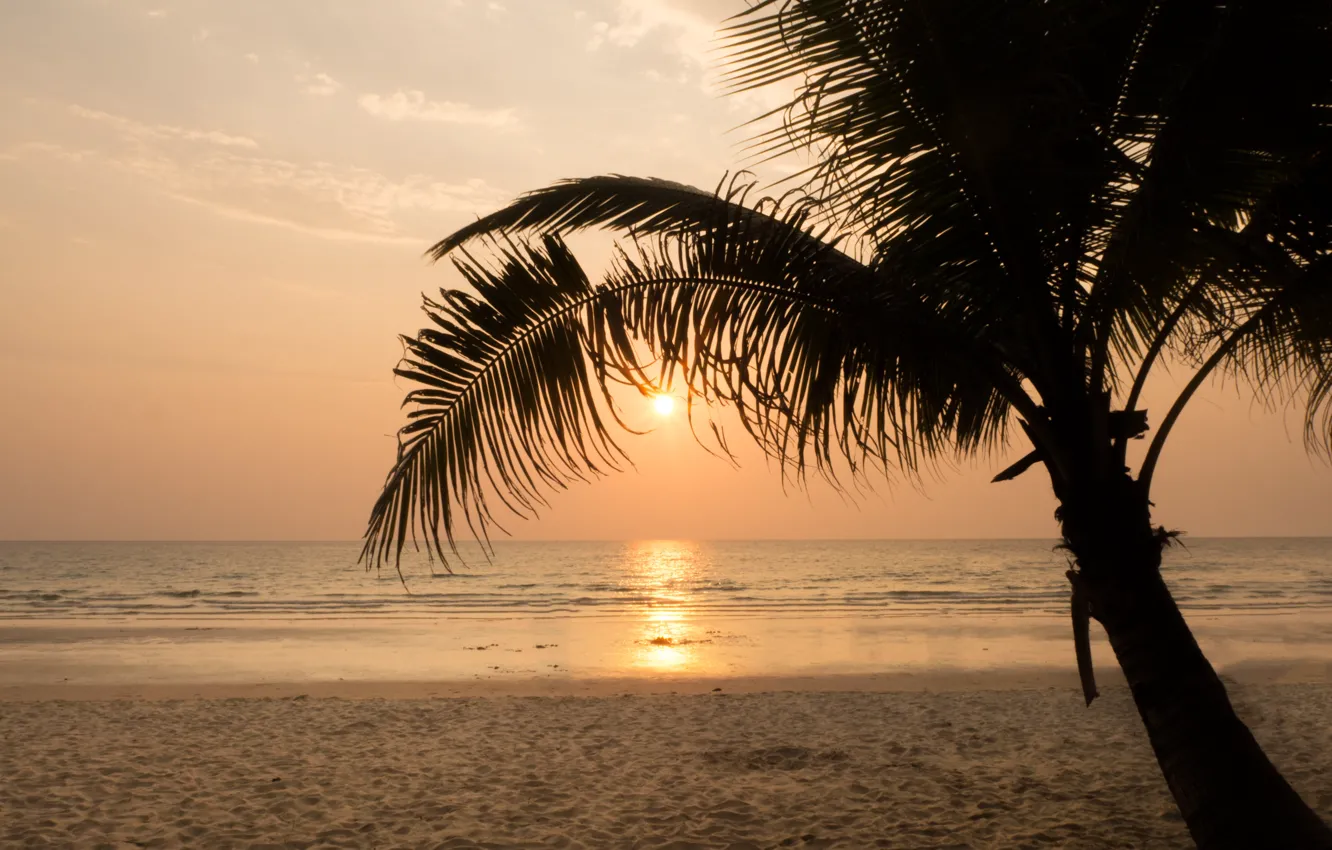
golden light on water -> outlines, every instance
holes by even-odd
[[[652,404],[654,411],[661,416],[668,416],[673,412],[675,405],[675,400],[672,396],[664,394],[659,394],[654,397]]]
[[[690,617],[691,585],[699,577],[698,545],[684,541],[644,541],[634,544],[628,560],[633,566],[635,584],[644,595],[653,597],[655,601],[646,612],[631,651],[631,665],[663,673],[682,672],[699,667],[698,627]]]

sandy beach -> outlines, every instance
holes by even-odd
[[[503,696],[502,684],[458,683],[473,696],[427,698],[450,688],[448,683],[270,684],[266,693],[238,686],[84,687],[58,700],[50,689],[6,690],[0,712],[4,746],[0,753],[0,843],[7,847],[476,847],[773,848],[787,847],[996,848],[1172,848],[1190,845],[1124,687],[1114,685],[1088,710],[1067,681],[1005,678],[959,680],[938,676],[928,679],[743,680],[733,687],[710,681],[657,683],[601,682],[591,696]],[[1241,712],[1292,783],[1325,817],[1332,816],[1332,686],[1324,682],[1273,683],[1268,679],[1229,685]]]
[[[418,594],[359,573],[326,575],[343,549],[333,546],[54,546],[45,561],[10,557],[0,633],[0,848],[719,848],[1185,848],[1191,846],[1102,632],[1093,630],[1093,653],[1103,698],[1084,708],[1075,671],[1064,590],[1046,580],[1044,547],[1021,544],[811,544],[773,569],[772,547],[710,555],[708,548],[662,543],[602,551],[533,547],[530,558],[468,577],[438,578]],[[1250,556],[1242,544],[1201,544],[1195,573],[1180,575],[1195,632],[1263,746],[1309,803],[1332,820],[1332,609],[1325,602],[1325,545],[1296,542],[1274,563]],[[885,578],[869,567],[880,557],[902,574]]]

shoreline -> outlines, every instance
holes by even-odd
[[[605,698],[640,696],[722,694],[965,693],[1065,690],[1076,694],[1080,686],[1071,658],[1068,667],[961,668],[857,674],[839,674],[672,677],[627,676],[591,678],[557,677],[490,679],[383,680],[376,679],[206,682],[30,683],[0,685],[0,702],[121,701],[280,700],[315,699],[404,701],[442,699],[535,698]],[[1332,685],[1332,660],[1307,659],[1280,663],[1241,663],[1217,670],[1224,681],[1243,687],[1277,685]],[[1122,674],[1112,661],[1096,666],[1097,682],[1103,692],[1126,689]]]
[[[244,622],[135,620],[114,623],[62,620],[20,624],[0,622],[0,701],[340,698],[357,700],[499,697],[606,697],[627,694],[808,692],[941,692],[1048,689],[1078,690],[1067,615],[812,618],[716,618],[653,609],[642,616],[572,620],[522,619],[310,622],[271,618]],[[1242,683],[1332,683],[1332,620],[1324,616],[1195,616],[1192,624],[1201,646],[1223,678]],[[1093,631],[1093,653],[1098,682],[1105,688],[1124,682],[1104,635]]]

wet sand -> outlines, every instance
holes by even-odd
[[[157,618],[0,620],[0,687],[73,685],[400,682],[552,683],[536,693],[555,693],[565,684],[607,679],[662,680],[765,678],[799,679],[812,676],[927,675],[956,670],[1006,674],[1015,671],[1072,672],[1073,655],[1068,615],[1039,614],[927,616],[806,616],[716,617],[653,609],[640,616],[394,618]],[[1213,664],[1224,674],[1254,665],[1276,668],[1313,665],[1318,676],[1332,664],[1332,614],[1237,614],[1189,612],[1190,623]],[[1098,670],[1111,677],[1117,667],[1100,629],[1093,629],[1093,652]]]

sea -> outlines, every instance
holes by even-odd
[[[0,620],[139,618],[257,618],[581,617],[630,614],[665,606],[692,614],[854,616],[1053,612],[1067,610],[1066,556],[1051,540],[975,540],[701,541],[655,540],[622,542],[498,542],[489,555],[472,546],[448,564],[408,556],[399,570],[368,571],[359,563],[357,542],[0,542]],[[1194,538],[1166,553],[1164,572],[1181,606],[1188,611],[1274,612],[1332,608],[1332,538]]]
[[[499,542],[489,554],[472,547],[446,565],[414,554],[396,568],[368,571],[358,561],[358,543],[0,542],[0,690],[34,686],[381,681],[486,683],[639,679],[909,675],[948,671],[1057,670],[1072,676],[1067,555],[1050,540],[734,541],[647,540],[620,542]],[[1318,666],[1320,676],[1332,675],[1332,539],[1203,539],[1168,550],[1163,571],[1208,657],[1224,672],[1249,665]],[[1098,629],[1093,629],[1094,652],[1101,669],[1113,669],[1113,656]]]

